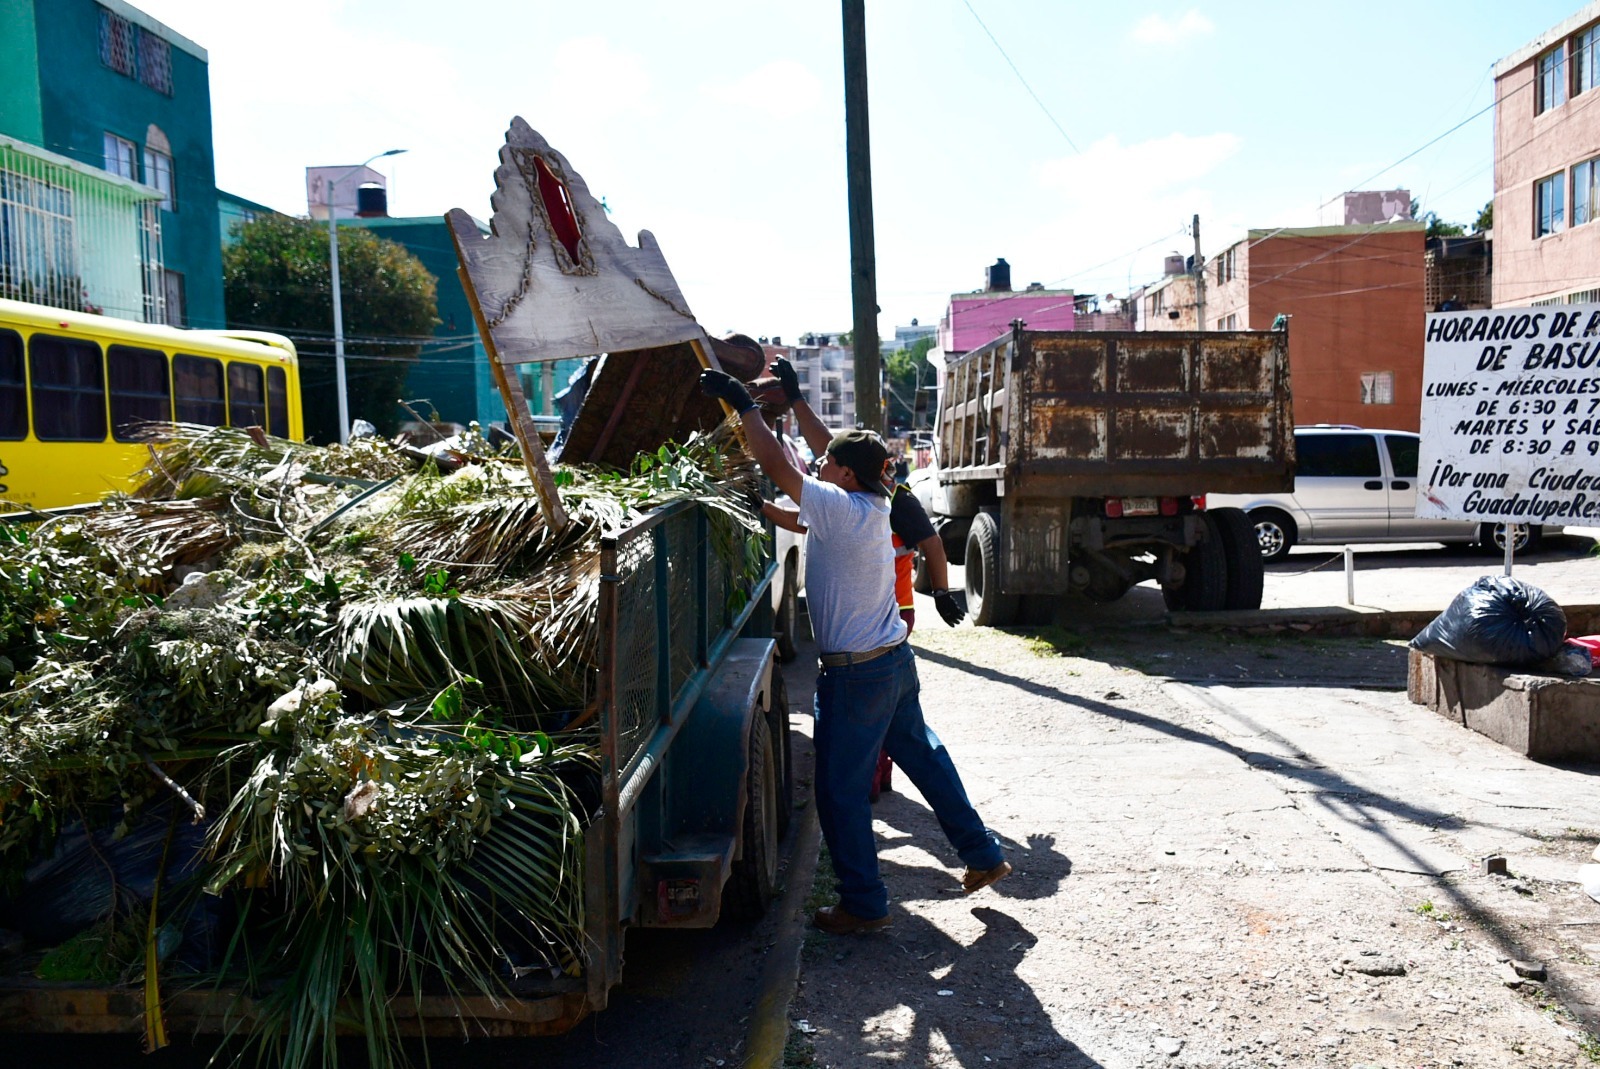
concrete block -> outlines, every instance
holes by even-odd
[[[1559,677],[1522,674],[1498,668],[1435,657],[1410,650],[1408,666],[1408,698],[1533,760],[1600,761],[1600,678],[1568,679]]]

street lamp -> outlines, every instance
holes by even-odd
[[[331,288],[333,315],[339,433],[340,444],[348,442],[350,423],[348,405],[339,263],[335,190],[337,183],[352,174],[363,169],[376,159],[405,153],[407,149],[391,149],[374,155],[328,181],[328,200]]]

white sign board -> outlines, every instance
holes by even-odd
[[[1559,305],[1440,313],[1427,315],[1416,515],[1421,518],[1600,526],[1600,304]]]

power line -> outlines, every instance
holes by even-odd
[[[1082,151],[1073,140],[1028,82],[973,7],[969,0],[963,0],[964,5],[1000,53],[1021,84],[1050,121],[1075,152],[1081,155]]]

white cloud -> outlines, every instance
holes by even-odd
[[[628,114],[652,114],[657,110],[653,101],[651,84],[644,60],[638,55],[618,49],[603,37],[593,36],[569,39],[561,43],[555,51],[553,69],[546,86],[565,96],[569,107],[578,107],[591,118],[606,118]]]
[[[777,119],[791,119],[815,110],[822,98],[822,86],[815,73],[797,61],[785,59],[770,62],[729,83],[702,85],[702,92],[716,103],[750,109]]]
[[[1208,35],[1214,31],[1214,23],[1197,9],[1191,9],[1180,16],[1172,17],[1152,13],[1140,20],[1131,32],[1132,39],[1143,44],[1168,46],[1177,44],[1196,37]]]

